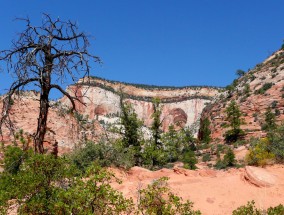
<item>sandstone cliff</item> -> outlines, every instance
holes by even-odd
[[[110,120],[118,116],[120,109],[119,100],[122,93],[126,100],[131,103],[139,117],[144,122],[145,126],[150,126],[152,121],[151,116],[153,112],[153,106],[152,102],[153,98],[159,98],[161,101],[162,110],[163,130],[166,131],[170,124],[178,125],[182,127],[192,127],[196,124],[196,133],[199,123],[200,115],[204,107],[212,101],[218,94],[220,90],[219,88],[209,87],[182,87],[178,88],[128,84],[119,82],[105,80],[95,77],[87,80],[80,80],[77,85],[68,87],[70,91],[76,92],[76,95],[85,95],[82,98],[82,102],[86,104],[86,107],[78,104],[80,112],[84,115],[88,115],[92,119],[99,119]],[[67,100],[63,98],[63,104],[66,100],[68,102]]]
[[[64,97],[57,101],[51,102],[51,106],[48,118],[48,127],[47,142],[58,141],[60,151],[70,150],[81,137],[85,136],[90,139],[97,139],[104,134],[103,124],[108,123],[116,123],[120,112],[120,96],[122,92],[126,100],[132,104],[140,119],[144,122],[145,126],[150,126],[152,121],[151,116],[153,112],[152,98],[160,98],[162,107],[163,130],[166,131],[170,124],[175,124],[177,128],[186,126],[195,128],[195,134],[199,126],[200,115],[204,107],[212,101],[218,94],[221,89],[212,87],[182,87],[178,88],[128,84],[113,81],[109,81],[98,78],[91,78],[88,80],[80,80],[78,84],[74,85],[68,87],[68,91],[77,95],[81,102],[76,101],[76,105],[79,115],[74,115],[69,112],[70,104],[67,98]],[[15,125],[15,130],[22,129],[30,135],[36,132],[39,103],[38,105],[39,94],[35,92],[23,92],[21,98],[15,97],[11,112],[11,118]],[[6,128],[3,141],[11,141],[11,136]]]

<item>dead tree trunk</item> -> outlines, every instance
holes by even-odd
[[[76,110],[75,101],[81,102],[75,91],[69,95],[69,92],[64,90],[60,85],[52,83],[51,79],[55,80],[59,83],[63,83],[71,78],[74,82],[80,78],[90,77],[90,70],[89,61],[100,62],[98,57],[89,54],[88,49],[89,44],[88,37],[84,32],[78,32],[78,26],[69,20],[67,21],[61,21],[59,18],[54,20],[47,14],[43,14],[42,26],[33,26],[29,19],[19,19],[26,22],[26,28],[23,32],[19,34],[19,38],[12,43],[12,48],[7,50],[0,50],[0,62],[5,61],[7,64],[6,68],[8,72],[16,76],[16,80],[12,83],[11,87],[4,100],[3,105],[2,113],[0,113],[0,136],[2,133],[2,127],[5,126],[13,130],[12,122],[9,116],[9,111],[11,107],[12,96],[19,90],[24,90],[26,85],[31,84],[36,87],[36,89],[40,88],[40,106],[37,130],[34,136],[34,150],[38,153],[44,153],[44,148],[43,144],[45,135],[47,130],[47,121],[49,105],[49,94],[52,88],[58,90],[69,99],[72,105],[72,111]]]
[[[46,133],[47,123],[48,110],[49,106],[48,95],[49,94],[44,91],[43,92],[40,96],[40,111],[38,119],[38,123],[37,130],[35,137],[35,151],[42,154],[44,153],[44,149],[43,145],[44,139]]]

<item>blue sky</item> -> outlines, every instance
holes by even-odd
[[[284,38],[283,18],[284,0],[175,0],[82,0],[78,1],[48,0],[37,1],[33,0],[0,0],[1,5],[0,12],[0,23],[1,31],[0,50],[9,49],[12,38],[25,27],[21,22],[14,22],[13,18],[30,16],[31,22],[37,24],[41,22],[42,12],[48,13],[53,17],[59,17],[64,20],[70,19],[77,22],[81,30],[89,33],[95,37],[91,42],[90,52],[102,58],[103,64],[93,68],[93,75],[113,80],[136,83],[159,85],[181,86],[196,85],[227,86],[235,77],[235,70],[240,69],[246,70],[261,62],[280,47]],[[2,72],[1,76],[0,93],[7,89],[12,80]]]

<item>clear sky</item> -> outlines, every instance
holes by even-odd
[[[33,23],[37,24],[41,22],[42,12],[48,13],[53,17],[59,17],[64,20],[69,19],[77,22],[81,30],[89,33],[95,37],[91,42],[90,52],[101,57],[104,63],[100,66],[94,68],[92,74],[108,79],[134,83],[177,86],[200,85],[223,86],[230,84],[235,77],[235,70],[240,69],[246,70],[253,67],[281,47],[284,37],[283,17],[284,9],[284,0],[278,0],[79,0],[0,0],[0,23],[1,31],[0,50],[8,49],[17,32],[24,28],[23,23],[12,21],[17,17],[29,17]],[[2,71],[0,75],[0,93],[10,85],[11,81]]]

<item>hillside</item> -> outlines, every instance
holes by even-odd
[[[248,139],[252,137],[262,137],[266,135],[262,128],[265,120],[265,112],[270,106],[272,113],[276,114],[276,120],[279,125],[284,119],[284,50],[279,50],[264,61],[248,72],[243,76],[233,82],[224,93],[220,94],[219,98],[205,108],[202,114],[202,119],[208,118],[210,121],[211,137],[216,142],[221,142],[224,138],[223,136],[227,129],[226,126],[226,109],[231,101],[236,101],[243,115],[244,124],[240,126],[245,132],[245,138]]]

